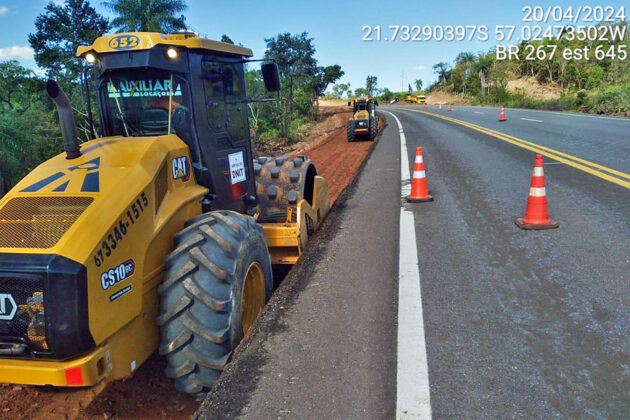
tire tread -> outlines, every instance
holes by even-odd
[[[240,338],[234,335],[234,327],[231,323],[233,318],[235,289],[240,284],[235,277],[238,266],[240,274],[246,262],[238,263],[244,258],[251,258],[249,252],[256,252],[260,259],[262,247],[265,253],[265,285],[270,291],[273,284],[267,241],[262,232],[262,227],[251,217],[223,209],[192,218],[174,238],[176,247],[166,259],[166,272],[164,280],[157,290],[161,297],[160,312],[157,321],[162,331],[162,338],[158,352],[167,359],[166,375],[174,380],[177,389],[200,397],[207,393],[229,361]],[[247,252],[242,251],[241,243],[249,243]]]

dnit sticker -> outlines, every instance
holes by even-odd
[[[135,265],[134,260],[130,259],[117,266],[102,273],[101,278],[101,285],[104,291],[123,281],[127,279],[133,275],[135,271]]]
[[[173,179],[182,179],[184,182],[189,180],[190,176],[190,166],[187,155],[186,156],[178,157],[172,160],[172,169]]]
[[[246,180],[245,168],[244,161],[243,152],[239,152],[237,153],[228,154],[228,158],[230,169],[231,184],[236,184],[242,182]]]

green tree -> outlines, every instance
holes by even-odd
[[[419,92],[423,89],[422,88],[423,83],[421,79],[416,79],[414,83],[417,91]]]
[[[592,67],[589,72],[588,78],[586,84],[586,89],[593,89],[600,86],[604,77],[604,72],[603,68],[599,67]]]
[[[221,42],[232,44],[234,44],[234,42],[228,35],[224,34],[221,37]]]
[[[181,30],[187,29],[184,15],[180,14],[187,9],[186,0],[110,0],[103,4],[117,16],[112,21],[113,27],[117,28],[119,32],[150,32],[171,33]]]
[[[87,0],[66,0],[63,6],[50,2],[45,8],[45,12],[35,19],[35,26],[37,30],[33,33],[28,35],[29,42],[34,51],[35,60],[40,67],[46,70],[49,77],[62,78],[72,81],[78,80],[85,66],[84,61],[75,57],[78,46],[91,44],[95,39],[109,30],[108,20],[96,12]]]
[[[367,89],[365,88],[357,88],[356,90],[355,88],[354,95],[356,97],[360,97],[369,96],[369,93]]]
[[[109,28],[108,20],[96,12],[87,0],[65,0],[64,5],[58,5],[51,2],[45,7],[45,11],[35,19],[36,32],[29,35],[29,42],[34,51],[37,64],[46,70],[47,76],[58,80],[72,101],[79,135],[83,139],[87,140],[95,136],[90,128],[89,119],[86,111],[86,92],[87,84],[84,71],[87,67],[87,63],[82,59],[76,58],[76,50],[81,45],[89,45],[98,37],[103,35]],[[45,98],[46,103],[50,105],[50,100]]]
[[[34,78],[34,73],[20,65],[18,61],[13,60],[9,61],[0,62],[0,110],[4,112],[15,112],[18,114],[22,114],[28,110],[32,104],[31,99],[31,93],[41,86],[38,80]]]
[[[62,143],[60,129],[56,119],[56,113],[52,103],[44,92],[43,81],[39,79],[29,70],[19,65],[16,61],[0,62],[0,197],[4,194],[28,172],[44,160],[60,152]]]
[[[474,68],[478,74],[480,82],[481,91],[484,92],[485,87],[489,91],[490,87],[489,86],[488,78],[490,70],[494,62],[494,56],[491,54],[480,54],[477,58]]]
[[[289,33],[280,34],[274,38],[266,38],[267,48],[265,52],[265,59],[269,59],[273,60],[278,64],[281,76],[289,81],[289,86],[291,93],[296,80],[302,81],[315,75],[318,71],[317,62],[314,56],[315,52],[315,48],[313,44],[313,38],[309,37],[307,31],[297,35],[293,35]]]
[[[311,80],[310,85],[317,96],[322,96],[327,88],[331,83],[334,83],[345,74],[340,65],[333,65],[325,67],[318,67],[316,73]]]
[[[467,79],[466,78],[466,71],[464,67],[459,65],[450,71],[449,84],[455,92],[461,92],[465,91],[466,83]]]
[[[385,102],[388,102],[396,95],[387,88],[384,88],[380,96],[380,99]]]
[[[318,67],[316,74],[310,79],[309,86],[313,93],[315,98],[317,115],[319,115],[319,97],[323,95],[330,84],[334,83],[344,75],[344,71],[342,70],[340,65],[333,65],[325,67]]]
[[[306,31],[300,34],[294,35],[287,33],[283,33],[271,38],[266,38],[267,48],[264,58],[274,60],[278,65],[283,83],[282,100],[274,106],[281,123],[281,136],[286,137],[289,133],[289,124],[294,115],[296,103],[296,92],[318,72],[317,60],[314,58],[315,50],[312,37],[311,39]]]
[[[470,68],[474,63],[476,58],[474,54],[471,52],[462,52],[457,55],[457,56],[455,60],[455,65],[463,64],[468,68]]]
[[[445,62],[442,62],[435,64],[432,68],[435,74],[436,73],[441,81],[442,85],[445,85],[447,81],[448,73],[450,69],[449,64]]]
[[[340,83],[342,84],[337,84],[333,86],[332,91],[333,89],[333,95],[338,98],[342,99],[344,95],[344,94],[348,93],[349,95],[350,91],[350,86],[352,86],[348,83]]]
[[[377,89],[377,77],[375,76],[368,75],[366,79],[366,88],[367,94],[369,97],[373,97],[376,93]]]
[[[460,82],[460,86],[458,90],[465,92],[468,86],[468,80],[471,73],[472,68],[476,60],[475,55],[471,52],[462,52],[457,55],[455,60],[456,68],[459,71],[457,76],[461,79]]]
[[[248,103],[250,128],[252,131],[252,137],[256,140],[262,128],[262,124],[265,117],[269,118],[269,108],[268,104],[253,102]],[[256,69],[254,70],[247,70],[245,74],[247,92],[249,98],[264,98],[267,92],[266,91],[260,70]]]

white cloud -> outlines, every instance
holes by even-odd
[[[414,65],[413,70],[419,71],[422,71],[426,69],[426,67],[422,65],[417,65],[419,66],[415,66]]]
[[[33,48],[26,46],[11,46],[13,47],[0,48],[0,60],[14,59],[18,58],[25,59],[33,59],[34,53]]]
[[[7,13],[9,9],[6,6],[2,5],[4,6],[0,6],[0,15],[3,15]]]

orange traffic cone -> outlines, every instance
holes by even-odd
[[[507,121],[504,107],[502,107],[501,110],[499,120],[499,122],[503,122]]]
[[[447,110],[449,112],[453,111],[452,110],[452,108],[450,104]]]
[[[524,218],[518,218],[515,222],[519,228],[529,230],[540,230],[557,228],[559,224],[549,218],[548,214],[547,201],[545,187],[545,181],[542,155],[536,155],[533,173],[531,180],[530,189],[526,210]]]
[[[427,185],[426,174],[423,159],[422,148],[417,146],[413,173],[411,194],[406,197],[406,201],[411,203],[426,202],[433,201],[433,197],[429,194]]]
[[[426,110],[426,103],[423,103],[423,110]]]

